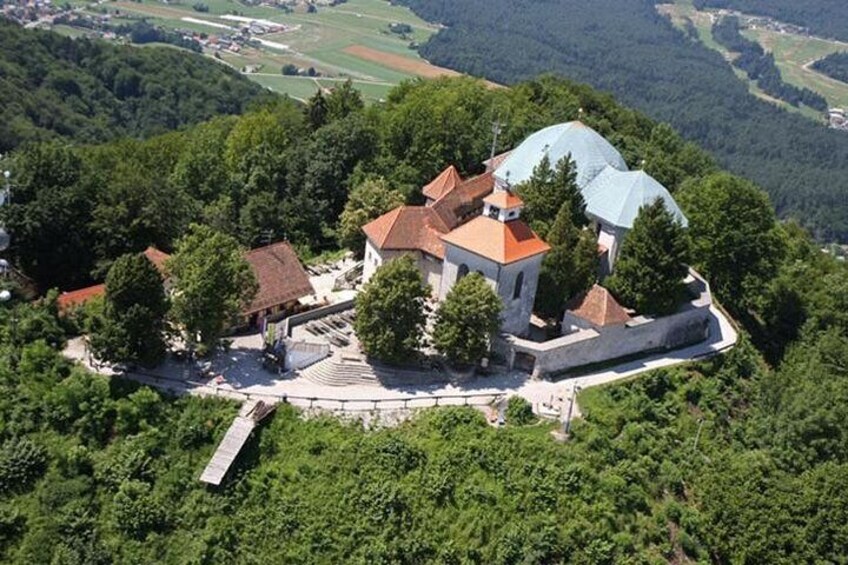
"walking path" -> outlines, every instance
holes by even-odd
[[[379,386],[372,384],[357,384],[343,387],[322,385],[301,376],[279,376],[263,369],[260,362],[261,336],[254,334],[235,338],[230,352],[219,355],[211,361],[210,372],[218,378],[202,378],[198,374],[186,379],[184,375],[186,365],[170,361],[149,372],[124,373],[125,377],[174,393],[219,396],[242,400],[261,400],[271,403],[284,400],[297,406],[347,412],[395,411],[443,405],[486,405],[508,396],[521,395],[538,409],[544,402],[564,411],[575,387],[587,388],[627,379],[644,372],[710,356],[728,349],[736,343],[738,336],[731,322],[715,305],[710,311],[710,337],[703,342],[691,346],[630,361],[579,376],[554,382],[530,379],[527,374],[515,371],[476,378],[466,383],[417,385]],[[92,370],[107,375],[116,374],[111,369],[93,367],[87,362],[83,340],[79,337],[68,344],[64,355],[80,362]],[[579,407],[575,406],[574,415],[579,415]]]

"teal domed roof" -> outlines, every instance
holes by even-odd
[[[539,163],[546,153],[553,168],[562,157],[570,154],[576,165],[578,186],[582,189],[607,166],[626,172],[627,167],[621,155],[610,143],[594,130],[578,121],[574,121],[548,127],[530,135],[515,149],[510,154],[494,172],[496,179],[514,186],[529,179],[533,170]]]
[[[651,204],[658,198],[662,199],[666,208],[684,228],[688,225],[688,221],[666,188],[644,171],[624,172],[608,166],[582,191],[586,204],[586,213],[591,217],[595,217],[608,224],[629,229],[633,227],[633,222],[642,206]]]

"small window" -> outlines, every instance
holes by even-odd
[[[465,264],[461,264],[458,270],[457,276],[456,280],[457,282],[467,275],[469,273],[469,269],[467,265]]]
[[[516,277],[514,289],[513,294],[513,299],[518,299],[521,297],[522,289],[524,281],[524,273],[520,272]]]
[[[494,206],[490,206],[489,209],[489,217],[492,218],[497,219],[500,213],[500,209],[499,208]]]

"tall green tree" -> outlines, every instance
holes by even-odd
[[[576,181],[577,175],[576,168],[570,155],[566,155],[552,167],[546,153],[534,169],[530,178],[516,187],[516,191],[524,202],[523,217],[538,234],[547,235],[556,219],[557,215],[567,201],[571,217],[571,222],[574,226],[583,227],[589,223],[585,215],[586,204]]]
[[[479,273],[473,273],[464,277],[455,284],[440,305],[437,311],[432,336],[433,346],[453,363],[459,365],[467,365],[479,362],[488,352],[491,336],[500,328],[500,315],[503,305],[501,299]]]
[[[243,250],[233,237],[217,232],[206,226],[193,224],[186,235],[178,241],[176,251],[169,261],[167,267],[173,282],[173,318],[183,329],[187,343],[191,345],[200,345],[202,350],[209,350],[215,345],[228,324],[232,323],[241,311],[253,298],[257,290],[257,284],[254,273],[244,257]]]
[[[683,287],[683,278],[687,271],[688,247],[683,228],[665,206],[662,200],[657,198],[654,202],[641,208],[630,231],[625,237],[612,276],[607,279],[606,286],[626,305],[644,314],[667,314],[675,311],[679,304]]]
[[[412,258],[404,255],[381,266],[356,297],[356,317],[354,327],[356,335],[367,354],[381,360],[391,362],[403,362],[415,356],[422,342],[427,313],[426,301],[430,294],[430,288],[423,280]]]
[[[404,200],[400,192],[392,189],[387,181],[381,177],[365,180],[352,190],[339,219],[339,226],[337,232],[338,241],[341,246],[350,250],[360,258],[364,252],[365,237],[361,230],[363,226],[383,214],[403,204]]]
[[[166,348],[166,316],[169,306],[160,273],[144,254],[126,254],[113,263],[107,275],[102,321],[95,324],[95,328],[90,337],[92,349],[97,357],[108,362],[135,363],[147,366],[154,366],[163,359]]]
[[[352,81],[349,79],[333,88],[328,96],[324,99],[326,103],[326,121],[330,122],[345,118],[350,115],[363,109],[364,105],[361,94],[353,85]],[[310,111],[310,118],[313,116]]]
[[[543,260],[539,276],[538,289],[535,300],[534,309],[546,318],[553,319],[560,319],[567,301],[591,287],[597,279],[598,267],[598,254],[597,239],[592,231],[578,228],[574,223],[574,217],[571,211],[571,201],[565,201],[558,213],[556,219],[548,233],[547,242],[551,245],[551,249]]]
[[[680,189],[678,199],[689,220],[688,235],[691,243],[694,265],[708,277],[713,290],[721,300],[737,311],[747,308],[775,276],[785,251],[785,245],[779,233],[774,212],[766,194],[749,182],[725,173],[711,175],[703,179],[686,183]]]

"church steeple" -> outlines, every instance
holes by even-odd
[[[497,189],[484,199],[484,215],[488,217],[504,223],[519,219],[520,215],[520,211],[523,206],[523,201],[509,189]]]

